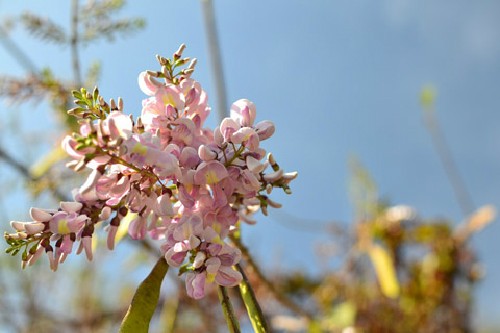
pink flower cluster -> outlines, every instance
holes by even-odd
[[[45,250],[53,270],[71,253],[74,242],[80,242],[79,252],[84,251],[88,259],[92,259],[91,238],[96,224],[109,220],[107,246],[114,249],[117,230],[123,218],[128,214],[135,214],[128,230],[131,239],[140,240],[148,235],[153,239],[161,241],[161,250],[170,266],[179,267],[182,273],[186,273],[186,287],[188,295],[196,299],[204,297],[206,285],[213,282],[225,286],[239,285],[242,275],[232,267],[241,260],[241,251],[227,240],[229,234],[239,227],[239,221],[254,224],[253,213],[260,209],[267,215],[267,207],[281,206],[267,197],[277,186],[290,193],[289,183],[297,176],[296,172],[286,174],[261,146],[261,142],[271,137],[276,129],[271,121],[256,122],[256,107],[250,100],[242,99],[232,103],[229,116],[213,131],[203,127],[210,110],[207,104],[207,95],[198,82],[191,78],[196,60],[177,74],[174,69],[189,62],[188,58],[181,59],[182,47],[174,55],[173,59],[158,57],[162,70],[158,72],[147,71],[139,74],[139,86],[148,97],[142,101],[142,115],[135,120],[123,113],[123,102],[110,102],[109,112],[96,112],[94,103],[77,114],[81,122],[80,132],[66,137],[61,145],[73,159],[68,165],[75,170],[90,169],[90,173],[83,185],[74,192],[74,202],[62,202],[59,210],[31,209],[32,222],[11,222],[17,233],[6,235],[14,243],[17,238],[35,244],[23,256],[23,264],[32,265]],[[106,110],[108,104],[96,96],[97,108]],[[89,98],[91,94],[85,93],[82,98]]]

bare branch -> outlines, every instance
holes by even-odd
[[[29,170],[29,168],[24,165],[13,157],[8,153],[0,146],[0,159],[2,159],[28,181],[36,182],[41,180],[41,178],[37,178],[32,176]],[[65,195],[61,193],[53,181],[48,181],[48,187],[50,191],[54,196],[56,198],[60,201],[70,201]]]
[[[44,18],[29,12],[25,12],[20,16],[21,21],[29,32],[35,37],[51,42],[58,44],[65,44],[67,41],[67,37],[65,32],[63,28],[55,23],[51,20],[47,18]]]
[[[79,38],[78,27],[79,13],[78,4],[78,0],[72,0],[71,13],[71,41],[70,39],[72,65],[73,69],[74,81],[76,87],[81,87],[81,74],[79,57],[78,50]]]

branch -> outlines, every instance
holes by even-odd
[[[474,209],[474,204],[471,196],[459,172],[448,144],[441,129],[438,121],[435,115],[434,105],[426,105],[424,108],[424,118],[425,124],[430,134],[432,141],[441,161],[446,174],[450,182],[463,215],[465,217],[472,213]]]
[[[215,17],[213,6],[213,2],[210,0],[201,0],[204,19],[207,42],[213,73],[213,79],[215,83],[218,107],[217,108],[219,119],[221,122],[227,115],[227,102],[224,76],[221,57],[220,48],[216,26]]]
[[[38,75],[39,71],[29,57],[13,40],[9,38],[7,32],[0,25],[0,42],[3,46],[6,51],[15,59],[16,59],[23,68],[30,73],[34,75]]]
[[[18,172],[22,176],[29,181],[35,182],[40,181],[41,177],[34,177],[31,173],[28,167],[27,167],[7,153],[1,146],[0,148],[0,159],[3,159],[7,164]],[[55,185],[53,181],[49,179],[48,186],[49,189],[55,198],[60,201],[69,201],[69,199],[64,194],[63,195]]]
[[[71,51],[72,64],[74,77],[76,87],[80,87],[81,85],[80,62],[79,63],[78,44],[79,43],[78,36],[78,0],[72,0],[71,15],[71,37],[70,41]]]

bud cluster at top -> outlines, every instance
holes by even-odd
[[[285,173],[276,162],[273,156],[261,147],[261,143],[273,135],[275,128],[271,121],[256,121],[256,107],[250,100],[242,99],[232,103],[230,117],[225,118],[214,131],[203,126],[210,112],[207,95],[198,82],[191,78],[197,59],[182,58],[183,44],[171,59],[157,56],[162,70],[141,72],[138,79],[140,88],[148,97],[142,101],[142,115],[136,119],[124,114],[122,100],[106,102],[97,89],[90,93],[84,89],[73,92],[77,106],[67,112],[80,120],[80,131],[64,138],[62,146],[72,159],[67,166],[77,171],[89,169],[90,173],[83,184],[73,192],[75,202],[61,202],[58,210],[32,208],[30,214],[33,222],[10,222],[16,233],[5,234],[11,255],[22,251],[23,267],[32,264],[45,252],[54,271],[72,251],[73,243],[78,243],[78,253],[85,252],[88,259],[92,259],[92,238],[96,224],[103,222],[107,225],[107,247],[113,250],[118,227],[127,214],[133,217],[127,229],[131,239],[140,240],[147,236],[161,241],[161,251],[170,266],[180,267],[180,272],[186,274],[186,291],[192,297],[198,299],[204,297],[206,285],[213,282],[225,286],[234,286],[241,281],[242,275],[232,267],[241,260],[241,251],[227,240],[228,235],[239,227],[239,221],[251,224],[256,223],[253,214],[260,209],[266,216],[268,207],[281,207],[268,197],[275,187],[290,193],[289,183],[297,176],[297,172]]]

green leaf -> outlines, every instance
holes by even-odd
[[[239,286],[240,293],[246,308],[250,321],[255,332],[260,333],[264,333],[269,331],[268,328],[267,323],[264,317],[259,304],[258,303],[252,288],[241,266],[238,264],[236,267],[238,271],[242,274],[243,278]]]
[[[149,330],[149,325],[155,311],[159,298],[161,284],[167,272],[169,267],[164,256],[157,261],[157,262],[150,274],[146,278],[138,287],[126,314],[122,322],[119,333],[147,333]]]

